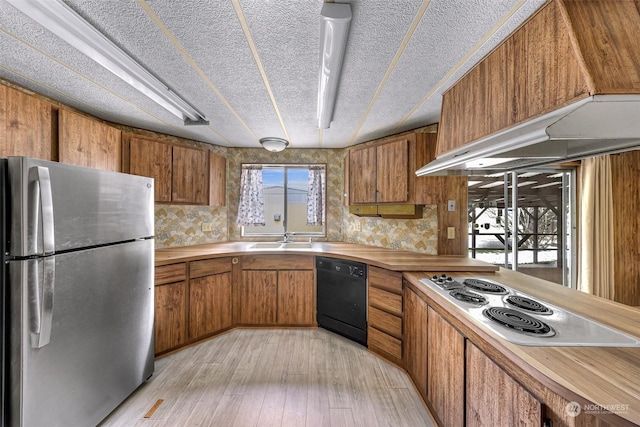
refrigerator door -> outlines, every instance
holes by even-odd
[[[153,179],[133,175],[104,171],[21,157],[9,157],[8,162],[8,180],[12,196],[9,257],[19,257],[43,255],[154,236],[153,202],[154,198]]]
[[[46,426],[95,426],[153,373],[153,239],[131,242],[66,253],[48,257],[9,261],[9,271],[12,284],[10,292],[11,351],[8,388],[11,402],[9,409],[10,425],[27,427]],[[46,274],[53,276],[47,283]]]

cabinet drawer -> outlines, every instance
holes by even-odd
[[[186,263],[181,263],[175,264],[155,267],[155,279],[154,283],[157,285],[181,281],[186,279]]]
[[[377,353],[390,356],[395,362],[399,363],[402,359],[402,341],[372,327],[368,327],[368,348]]]
[[[368,280],[370,285],[379,288],[401,295],[402,293],[402,275],[400,272],[392,271],[372,266],[369,266],[368,271]]]
[[[231,258],[227,257],[222,258],[217,258],[190,262],[190,278],[194,278],[223,273],[231,271]]]
[[[242,270],[314,270],[314,256],[296,255],[251,255],[242,257]]]
[[[378,309],[374,307],[369,307],[369,325],[388,334],[400,339],[402,338],[402,318]]]
[[[370,286],[369,289],[369,305],[399,316],[402,316],[402,295],[400,295]]]

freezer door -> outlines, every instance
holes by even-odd
[[[11,426],[35,427],[40,426],[85,426],[96,425],[153,373],[153,240],[142,240],[37,259],[9,262],[10,278],[10,328],[9,417]],[[53,279],[48,283],[36,283],[44,280],[48,268],[53,268]],[[54,261],[55,267],[45,266],[50,259]],[[40,339],[40,334],[47,332],[47,339]],[[51,295],[50,302],[44,296],[48,291]]]
[[[133,175],[104,171],[21,157],[9,157],[8,162],[8,179],[11,193],[10,244],[9,252],[11,257],[42,255],[153,236],[154,232],[154,219],[153,204],[154,200],[153,179]]]

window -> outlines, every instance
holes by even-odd
[[[285,233],[293,233],[299,236],[325,236],[326,165],[298,165],[244,164],[242,168],[242,179],[238,223],[242,225],[242,236],[281,236]]]

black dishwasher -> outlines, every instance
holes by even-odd
[[[365,346],[367,345],[367,289],[366,285],[367,273],[366,264],[333,258],[316,257],[317,283],[317,320],[319,326],[344,336]]]

